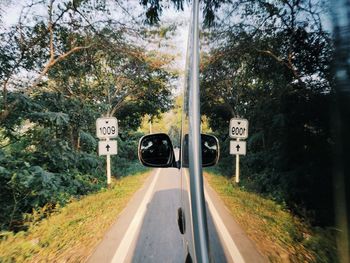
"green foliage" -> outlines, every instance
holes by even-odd
[[[67,99],[59,94],[49,93],[43,93],[32,98],[22,98],[26,103],[22,104],[10,116],[13,123],[7,122],[1,135],[10,141],[0,152],[1,212],[1,229],[21,230],[24,226],[23,215],[44,206],[49,206],[53,208],[58,205],[64,205],[72,198],[93,192],[105,185],[105,158],[96,156],[97,140],[95,135],[95,120],[98,113],[95,105],[84,102],[76,98],[72,99]],[[137,162],[137,148],[138,140],[143,134],[126,131],[121,133],[118,139],[118,155],[112,157],[112,171],[115,176],[123,176],[143,170]]]
[[[115,219],[121,212],[137,189],[142,186],[149,174],[148,173],[125,177],[120,180],[113,180],[110,188],[101,190],[96,193],[74,200],[64,207],[58,207],[53,214],[47,218],[45,218],[50,209],[48,206],[35,210],[31,215],[25,215],[28,222],[29,228],[26,232],[22,231],[15,233],[7,231],[0,232],[0,262],[29,262],[58,261],[62,262],[71,261],[76,262],[86,261],[115,220]],[[72,251],[74,255],[72,258]]]
[[[314,228],[314,232],[313,235],[308,238],[304,243],[305,247],[310,250],[313,251],[317,251],[317,253],[315,253],[316,258],[315,262],[323,263],[334,262],[338,262],[339,260],[337,253],[337,248],[335,244],[335,229],[330,229]]]
[[[12,151],[11,154],[5,154],[2,150],[0,162],[1,199],[1,229],[7,229],[20,230],[23,226],[23,213],[30,213],[35,209],[48,205],[53,208],[57,205],[63,205],[67,203],[71,197],[83,195],[98,190],[104,183],[104,178],[99,168],[97,169],[100,164],[96,156],[92,157],[85,154],[71,153],[70,148],[64,147],[58,149],[54,152],[47,149],[45,153],[50,156],[36,156],[21,154],[22,148],[17,152]],[[56,159],[55,155],[61,157]]]
[[[62,126],[67,125],[69,122],[69,115],[61,112],[37,112],[33,113],[29,116],[32,121],[37,122],[40,124],[44,124],[46,123],[51,125]]]
[[[229,155],[228,149],[229,143],[228,132],[229,120],[233,117],[243,117],[249,120],[249,137],[247,141],[247,156],[241,157],[241,175],[242,185],[271,197],[278,201],[287,203],[289,207],[315,224],[322,225],[330,225],[334,223],[331,166],[328,162],[331,158],[333,141],[329,124],[333,89],[330,74],[330,64],[333,51],[329,34],[323,30],[319,20],[305,25],[307,18],[312,16],[313,5],[305,7],[303,2],[278,1],[270,3],[255,1],[237,1],[235,7],[228,7],[227,12],[239,12],[241,20],[227,30],[218,28],[212,33],[213,48],[210,54],[205,60],[202,82],[202,111],[208,118],[211,127],[219,136],[222,147],[221,160],[217,169],[227,176],[233,176],[234,156]],[[225,37],[218,42],[214,42],[217,36]],[[283,13],[277,10],[285,10]]]
[[[95,120],[100,114],[100,108],[93,103],[76,97],[68,98],[59,93],[48,93],[44,92],[30,97],[14,93],[9,94],[10,102],[18,99],[24,103],[19,104],[9,116],[1,132],[3,139],[7,141],[0,152],[0,177],[1,185],[0,208],[1,216],[0,220],[2,229],[20,230],[25,228],[25,220],[24,215],[42,207],[48,207],[52,210],[58,205],[63,206],[73,198],[93,192],[105,185],[105,158],[97,156],[97,139],[95,135]],[[118,177],[144,170],[137,161],[137,150],[138,140],[143,134],[131,132],[130,128],[138,125],[135,123],[124,128],[124,133],[122,125],[118,143],[118,155],[112,157],[112,174]]]
[[[336,230],[333,228],[325,228],[313,227],[303,220],[293,214],[286,206],[257,194],[237,186],[232,179],[228,179],[218,174],[204,174],[209,183],[222,198],[225,204],[239,224],[243,227],[246,232],[255,242],[260,251],[272,262],[340,262],[337,256],[336,237]]]
[[[25,228],[24,215],[42,207],[48,207],[52,210],[58,205],[64,205],[73,198],[88,194],[105,186],[105,158],[97,156],[96,119],[102,116],[116,116],[119,121],[118,155],[112,157],[112,171],[115,176],[124,176],[143,169],[137,163],[137,145],[140,134],[133,133],[140,125],[142,116],[146,114],[158,115],[170,108],[171,87],[168,82],[176,76],[163,70],[154,58],[149,58],[143,49],[132,44],[125,35],[129,32],[115,27],[109,19],[94,26],[85,20],[108,13],[106,1],[83,1],[56,1],[52,7],[54,24],[52,31],[53,42],[51,47],[48,21],[29,12],[22,12],[30,23],[25,27],[13,27],[4,29],[0,34],[0,83],[2,90],[0,97],[0,120],[1,124],[0,137],[0,183],[0,229],[20,230]],[[36,7],[45,4],[40,1],[32,4]],[[33,83],[32,78],[36,71],[39,76]],[[75,47],[84,47],[76,52]],[[19,80],[19,71],[24,78]]]
[[[143,121],[141,124],[140,130],[144,133],[148,134],[151,128],[152,133],[165,133],[169,135],[171,139],[172,143],[174,147],[179,147],[180,145],[181,126],[182,114],[182,98],[183,97],[179,96],[174,98],[174,105],[170,111],[163,113],[159,116],[150,116],[148,115],[144,116]]]
[[[139,139],[145,134],[136,132],[124,132],[119,135],[118,140],[118,155],[112,156],[111,160],[112,164],[112,174],[118,178],[123,177],[130,174],[134,174],[137,172],[142,172],[148,170],[143,166],[142,166],[138,160],[138,155],[137,151]]]
[[[145,14],[146,15],[145,22],[151,24],[157,24],[160,20],[161,15],[164,8],[167,8],[168,5],[163,4],[161,0],[143,0],[139,2],[144,6],[146,11]],[[231,3],[231,1],[225,0],[204,0],[206,1],[199,2],[203,3],[203,9],[204,25],[208,26],[212,26],[214,24],[216,17],[216,11],[225,3]],[[183,10],[184,8],[185,0],[171,0],[175,9],[178,10]]]
[[[73,198],[96,191],[105,185],[105,158],[96,156],[96,147],[92,146],[98,141],[90,134],[83,133],[81,148],[90,149],[91,153],[73,150],[67,141],[55,138],[43,129],[32,129],[26,137],[21,138],[21,140],[8,146],[6,152],[0,150],[0,180],[1,184],[0,199],[1,229],[19,230],[24,228],[23,213],[29,213],[46,205],[53,209],[58,205],[63,206]],[[137,161],[137,143],[142,134],[122,133],[118,141],[118,155],[112,157],[112,174],[117,177],[124,176],[145,170]]]

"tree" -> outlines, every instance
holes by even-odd
[[[132,34],[142,37],[137,32],[138,23],[134,25],[135,29],[129,29],[127,24],[115,20],[108,10],[113,9],[113,3],[108,3],[104,1],[92,1],[88,0],[78,1],[71,1],[41,0],[39,1],[28,1],[21,13],[18,23],[10,28],[1,33],[1,51],[0,55],[1,63],[1,79],[0,84],[2,87],[2,106],[0,120],[4,121],[10,112],[12,108],[19,101],[14,101],[9,105],[7,96],[9,89],[23,92],[28,95],[35,89],[40,89],[40,86],[52,68],[74,54],[90,48],[97,44],[101,47],[101,42],[108,42],[109,36],[115,34],[114,50],[117,52],[125,52],[129,49],[122,38]],[[41,9],[47,10],[45,14],[34,12]],[[114,3],[119,7],[123,4],[120,3]],[[130,18],[134,23],[134,18]],[[124,10],[122,6],[120,10]],[[98,44],[95,40],[99,40]]]
[[[2,122],[9,122],[9,114],[15,113],[15,108],[23,96],[30,96],[43,92],[56,92],[64,96],[99,104],[101,114],[108,115],[117,115],[122,117],[123,123],[134,129],[139,125],[141,116],[146,113],[156,115],[169,107],[168,98],[170,94],[170,87],[167,82],[171,76],[162,69],[163,63],[154,63],[157,59],[150,59],[144,50],[129,43],[125,39],[130,38],[127,34],[135,32],[126,31],[124,26],[110,19],[95,21],[94,16],[98,16],[107,12],[108,8],[104,2],[93,5],[92,1],[58,2],[53,0],[32,2],[25,6],[17,26],[2,34],[2,56],[3,73],[1,83],[3,87],[1,102],[2,107],[1,116]],[[80,122],[74,117],[74,127],[69,127],[76,132],[71,135],[74,147],[79,148]],[[38,15],[29,16],[29,12],[32,8],[47,4],[47,18],[42,18]],[[8,91],[9,86],[12,91],[9,104]],[[26,20],[31,21],[29,27],[23,24]],[[28,76],[28,80],[24,82],[23,74]],[[96,11],[95,15],[91,15],[91,11]],[[30,78],[34,74],[34,79]]]
[[[169,8],[169,3],[165,3],[160,0],[144,0],[140,2],[144,7],[146,11],[145,13],[146,19],[145,17],[145,22],[151,24],[155,24],[159,22],[162,14],[163,9]],[[203,5],[202,10],[203,8],[204,25],[209,26],[214,24],[216,12],[223,4],[228,3],[230,4],[232,2],[229,0],[206,0],[202,1]],[[191,1],[179,0],[171,0],[175,9],[178,10],[184,10],[184,4]]]
[[[23,214],[45,206],[52,210],[57,204],[64,205],[73,196],[79,196],[101,188],[104,184],[104,159],[96,155],[95,119],[101,116],[116,116],[120,121],[119,144],[121,148],[113,163],[118,165],[118,175],[124,175],[136,157],[137,140],[142,134],[134,132],[140,124],[142,115],[146,114],[159,115],[170,107],[171,86],[170,81],[175,75],[164,70],[167,60],[158,60],[158,54],[149,54],[145,49],[132,43],[136,36],[146,42],[137,28],[128,30],[126,25],[112,19],[108,14],[108,9],[105,1],[30,1],[24,8],[18,24],[1,32],[0,44],[1,74],[0,84],[2,88],[0,99],[1,114],[0,145],[0,174],[1,210],[0,229],[20,230],[24,228]],[[30,11],[35,7],[44,7],[47,16]]]
[[[183,100],[182,96],[178,96],[174,98],[174,104],[172,108],[167,112],[163,113],[159,116],[151,115],[146,115],[143,119],[140,128],[141,131],[146,134],[151,133],[167,133],[171,139],[173,146],[180,146],[181,125],[182,115],[182,109],[181,111]]]
[[[330,108],[332,89],[332,79],[330,75],[330,64],[332,53],[332,46],[329,34],[323,29],[320,17],[322,11],[316,2],[302,1],[277,1],[273,2],[257,1],[239,1],[225,10],[235,18],[234,23],[228,23],[230,15],[223,20],[223,28],[218,29],[212,34],[211,43],[216,46],[206,58],[202,72],[202,102],[202,112],[208,116],[212,128],[221,135],[225,145],[228,145],[227,131],[229,119],[233,117],[247,117],[250,122],[250,135],[248,139],[248,155],[243,161],[245,184],[255,190],[285,201],[299,213],[303,213],[301,207],[317,212],[317,216],[313,217],[316,223],[329,224],[333,217],[329,212],[332,202],[331,171],[326,161],[330,158],[332,142],[329,126]],[[323,193],[324,199],[319,199],[319,193]]]

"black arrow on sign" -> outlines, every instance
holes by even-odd
[[[111,147],[110,148],[109,144],[106,145],[107,152],[109,152],[109,150]]]
[[[240,148],[242,147],[237,144],[236,148],[237,150],[237,152],[239,152],[239,148]]]

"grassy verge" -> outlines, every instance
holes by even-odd
[[[256,194],[245,191],[235,186],[233,182],[222,176],[209,173],[205,173],[205,177],[210,185],[219,195],[226,205],[237,222],[241,225],[248,235],[256,244],[261,253],[267,257],[270,262],[337,262],[334,234],[330,229],[313,228],[293,215],[287,210],[280,205],[273,201],[262,197]]]
[[[20,232],[16,234],[9,232],[5,233],[1,233],[0,250],[0,262],[81,262],[86,260],[105,233],[125,206],[135,191],[141,187],[150,172],[146,172],[130,176],[114,181],[110,189],[106,189],[73,202],[62,208],[55,214],[35,225],[31,226],[27,232]]]

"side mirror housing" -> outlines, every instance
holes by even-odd
[[[176,167],[175,157],[173,148],[171,140],[167,134],[161,133],[153,134],[143,136],[139,141],[138,152],[138,156],[140,161],[144,166],[151,167]]]
[[[218,139],[214,136],[205,134],[201,134],[201,138],[202,156],[202,167],[207,167],[216,165],[219,159],[219,154],[220,152]]]
[[[202,158],[202,167],[207,167],[216,165],[219,159],[219,154],[220,152],[218,139],[214,136],[205,134],[201,134],[201,138]],[[189,160],[188,151],[189,137],[187,133],[184,137],[183,148],[184,146],[184,148],[182,152],[183,153],[182,164],[183,167],[189,167]]]

